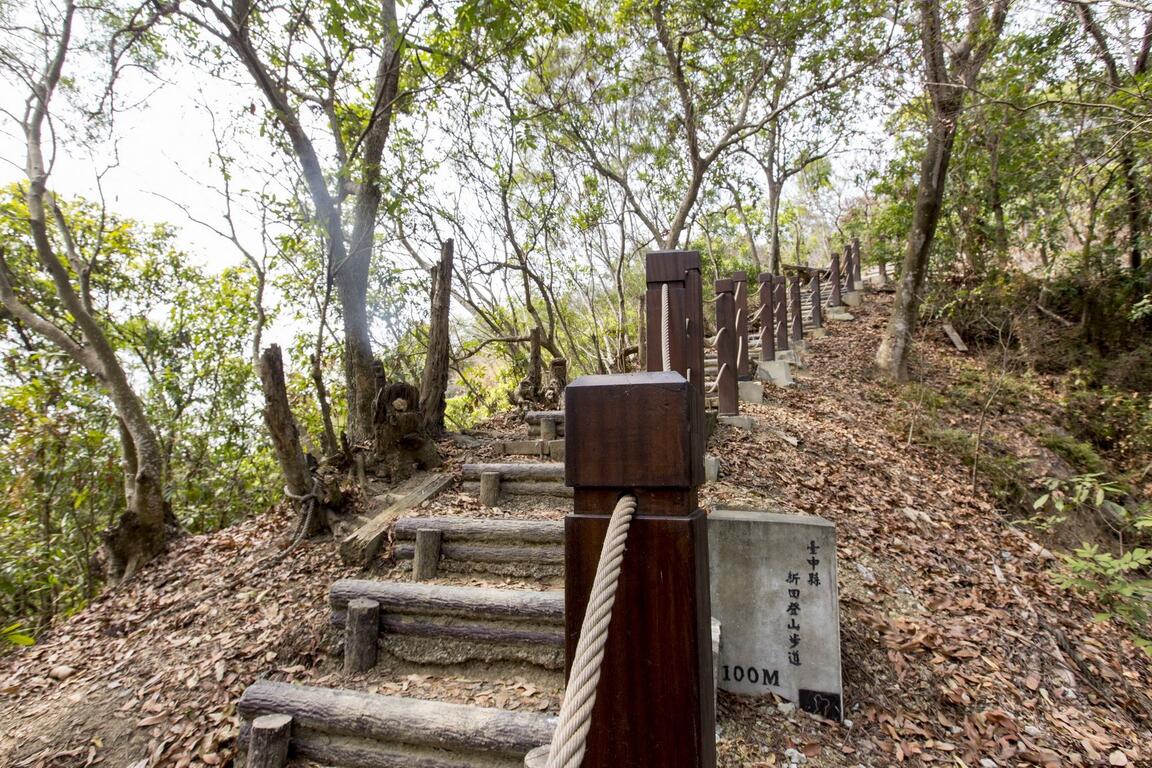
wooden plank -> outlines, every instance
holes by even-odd
[[[261,680],[248,687],[237,704],[240,715],[247,726],[255,717],[266,714],[282,714],[292,717],[295,725],[292,741],[293,751],[298,749],[296,733],[301,729],[327,735],[334,744],[349,736],[394,745],[417,745],[448,751],[440,757],[453,757],[453,753],[487,753],[522,757],[531,749],[550,740],[555,720],[541,714],[509,711],[422,700],[408,697],[394,697]],[[240,735],[245,746],[248,729]],[[414,760],[405,765],[422,765]],[[472,765],[476,763],[464,761],[459,765]]]
[[[550,418],[560,423],[565,420],[565,411],[561,410],[550,410],[546,411],[526,411],[524,420],[530,424],[538,424],[544,418]]]
[[[562,565],[564,561],[564,553],[561,544],[549,546],[444,543],[440,552],[442,559],[468,563],[499,564],[510,563],[536,563],[549,566]],[[413,559],[415,548],[412,543],[401,543],[394,546],[394,556],[396,560]]]
[[[329,597],[335,623],[342,623],[349,601],[360,597],[378,601],[382,615],[397,614],[449,615],[471,617],[528,619],[562,622],[564,614],[564,595],[562,591],[541,591],[517,590],[348,579],[343,579],[334,583],[330,589]]]
[[[572,489],[559,482],[530,481],[530,482],[509,481],[500,483],[499,490],[500,494],[536,496],[546,496],[562,498],[573,498],[573,493]],[[462,484],[463,490],[470,494],[480,494],[481,485],[479,481],[468,480]],[[481,499],[482,504],[485,499]],[[496,505],[495,501],[492,506]]]
[[[462,541],[486,541],[559,544],[563,542],[563,523],[559,520],[528,520],[451,517],[406,517],[397,521],[393,530],[396,541],[414,541],[419,529],[432,529],[442,531],[444,543],[458,543]]]
[[[478,480],[483,472],[495,472],[500,474],[502,480],[559,480],[564,478],[564,464],[556,462],[544,463],[501,463],[479,464],[464,464],[462,470],[462,478],[472,480]]]
[[[413,490],[394,503],[384,509],[369,521],[344,539],[340,546],[340,557],[345,564],[365,566],[375,557],[387,535],[388,529],[400,514],[415,507],[439,493],[452,482],[452,476],[445,474],[436,473],[428,476]]]
[[[501,451],[502,455],[516,455],[540,457],[546,453],[547,443],[542,440],[521,440],[517,441],[505,441],[501,442]]]
[[[968,353],[968,348],[954,328],[952,324],[948,321],[943,321],[943,328],[945,332],[958,351]]]

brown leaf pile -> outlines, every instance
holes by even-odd
[[[721,426],[710,449],[724,460],[721,482],[701,489],[703,503],[741,504],[826,517],[837,524],[846,723],[819,721],[782,702],[720,695],[719,754],[721,766],[875,766],[936,764],[974,766],[1152,765],[1152,670],[1121,626],[1093,621],[1094,605],[1053,585],[1051,544],[1013,526],[983,482],[975,486],[963,458],[907,438],[918,406],[902,390],[874,381],[870,366],[888,301],[873,296],[852,323],[835,324],[827,338],[813,342],[810,363],[793,390],[768,389],[766,405],[745,407],[758,424],[752,432]],[[351,680],[338,671],[327,607],[328,585],[355,572],[340,566],[332,541],[307,542],[282,562],[272,559],[293,521],[276,511],[214,535],[185,538],[132,582],[105,595],[37,645],[0,661],[0,766],[175,766],[228,764],[234,754],[236,699],[257,676],[532,711],[555,711],[560,699],[557,676],[515,668],[421,669],[394,662]],[[941,393],[988,371],[928,337],[921,342],[917,378]],[[1026,426],[1051,421],[1056,396],[1041,390],[991,414],[986,429],[1007,444],[1027,444]],[[471,497],[452,490],[411,514],[560,517],[565,501],[511,499],[499,510],[482,510]],[[525,432],[516,419],[487,424],[490,433],[444,445],[453,462],[497,459],[494,441]],[[447,575],[440,581],[540,588],[541,584]],[[975,414],[949,415],[952,428],[975,430]],[[382,563],[375,575],[404,579],[404,570]]]

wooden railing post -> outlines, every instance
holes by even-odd
[[[862,265],[860,242],[858,237],[852,238],[853,262],[853,272],[856,284],[863,290]]]
[[[837,252],[832,254],[830,269],[829,307],[833,308],[842,306],[841,290],[841,267],[840,256]]]
[[[814,328],[818,329],[823,328],[823,311],[820,278],[820,272],[816,271],[813,275],[811,284],[812,313],[811,317]]]
[[[713,768],[715,764],[715,715],[711,651],[708,546],[705,514],[698,507],[693,455],[692,388],[678,372],[579,377],[566,389],[566,483],[574,488],[574,511],[565,520],[565,583],[567,658],[571,665],[611,511],[623,493],[634,494],[639,504],[628,535],[583,763],[583,768]]]
[[[783,276],[776,276],[773,281],[774,285],[774,311],[776,323],[776,351],[777,355],[790,349],[788,334],[787,279]]]
[[[646,323],[647,371],[664,371],[663,350],[663,286],[668,285],[671,370],[678,372],[688,380],[692,390],[694,414],[693,423],[700,430],[693,444],[696,468],[694,478],[698,484],[704,481],[704,446],[706,442],[704,413],[707,382],[704,364],[704,314],[700,256],[698,251],[652,251],[646,255]]]
[[[737,337],[735,316],[736,312],[735,290],[734,281],[730,279],[715,280],[715,291],[716,295],[715,310],[717,330],[717,368],[718,415],[734,415],[739,414]]]
[[[803,338],[803,320],[802,303],[799,276],[793,276],[790,280],[791,322],[791,339],[794,346],[800,346],[795,342],[801,342]]]
[[[759,284],[760,318],[760,362],[770,362],[775,360],[774,319],[774,304],[773,277],[771,273],[761,272],[758,277]]]
[[[734,326],[737,342],[737,353],[736,366],[737,378],[743,380],[751,379],[752,369],[749,346],[748,290],[747,273],[743,271],[738,271],[733,273],[732,279],[735,308],[735,322]]]
[[[856,270],[854,263],[854,257],[851,245],[845,245],[844,276],[844,291],[850,293],[855,292],[855,281],[854,277]]]

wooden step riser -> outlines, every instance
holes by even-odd
[[[379,619],[376,626],[378,647],[401,659],[415,663],[456,664],[476,661],[528,663],[549,670],[562,670],[564,661],[564,601],[562,592],[523,591],[359,580],[340,580],[330,590],[331,620],[334,627],[347,628],[349,602],[356,599],[373,600],[379,607]]]
[[[254,720],[262,715],[277,714],[291,717],[289,756],[333,766],[377,766],[383,768],[520,768],[528,751],[550,741],[555,719],[542,714],[511,711],[258,680],[246,689],[238,704],[240,723],[238,765],[244,765]]]

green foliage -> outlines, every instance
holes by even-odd
[[[1082,379],[1077,379],[1065,397],[1065,418],[1072,432],[1106,454],[1115,456],[1122,464],[1133,464],[1146,460],[1152,453],[1152,393],[1121,391],[1107,385],[1096,388],[1089,387]]]
[[[254,316],[254,281],[248,270],[229,269],[215,275],[193,266],[175,246],[173,229],[163,226],[149,227],[111,214],[84,200],[62,201],[62,210],[89,269],[90,294],[98,319],[142,399],[166,461],[165,498],[182,524],[192,532],[213,531],[266,507],[276,494],[278,471],[262,433],[248,339]],[[82,367],[9,316],[0,316],[0,489],[0,620],[4,625],[15,621],[39,633],[55,618],[83,606],[101,587],[95,560],[102,534],[126,508],[119,427],[101,383]],[[5,240],[8,276],[24,301],[66,328],[68,320],[32,256],[20,191],[11,188],[0,202],[0,234]]]
[[[1096,451],[1091,444],[1079,440],[1069,435],[1053,433],[1048,433],[1040,437],[1041,444],[1058,455],[1073,467],[1081,471],[1098,475],[1104,473],[1107,468],[1106,462]]]
[[[1152,657],[1152,639],[1148,624],[1152,599],[1152,579],[1141,578],[1152,566],[1152,550],[1141,547],[1134,548],[1118,556],[1100,550],[1095,544],[1082,546],[1070,554],[1061,555],[1067,570],[1056,574],[1054,579],[1061,587],[1094,596],[1101,610],[1096,616],[1098,621],[1118,620],[1130,628],[1134,634],[1131,640]]]
[[[1152,550],[1138,545],[1115,554],[1101,550],[1100,545],[1086,543],[1069,553],[1060,553],[1065,569],[1054,573],[1055,582],[1063,588],[1077,591],[1094,598],[1100,610],[1096,620],[1119,620],[1134,633],[1133,642],[1152,656],[1152,643],[1148,623],[1152,609],[1152,581],[1147,576],[1152,565]],[[1139,539],[1145,531],[1152,530],[1152,515],[1146,510],[1134,513],[1115,500],[1124,497],[1125,491],[1119,484],[1107,480],[1102,473],[1090,473],[1065,479],[1049,478],[1042,483],[1046,491],[1035,499],[1033,506],[1040,521],[1061,520],[1074,510],[1081,510],[1104,516],[1113,526],[1120,525],[1121,541]],[[1055,515],[1043,516],[1044,510],[1052,510]]]

